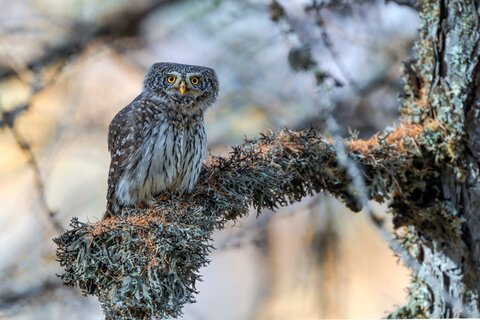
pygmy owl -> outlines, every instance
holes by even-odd
[[[154,63],[146,73],[142,93],[116,115],[109,126],[108,147],[111,154],[111,161],[108,179],[107,208],[104,218],[114,215],[121,215],[122,208],[146,203],[163,192],[183,193],[192,191],[198,178],[206,152],[206,136],[204,126],[204,111],[215,102],[218,92],[218,83],[215,71],[207,67],[170,63]]]

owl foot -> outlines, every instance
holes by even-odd
[[[158,201],[166,201],[170,199],[169,195],[165,194],[160,194],[157,198]]]

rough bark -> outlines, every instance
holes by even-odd
[[[418,289],[415,304],[426,306],[423,311],[427,316],[450,317],[477,315],[479,311],[478,296],[480,287],[479,268],[480,222],[478,213],[479,195],[479,150],[478,146],[479,130],[479,88],[480,66],[479,62],[480,48],[479,9],[477,1],[445,1],[423,1],[422,5],[420,37],[416,46],[418,56],[413,66],[414,76],[408,78],[401,109],[404,121],[423,125],[426,133],[422,143],[429,152],[423,156],[436,174],[433,180],[427,181],[419,192],[412,191],[410,199],[402,195],[394,197],[392,205],[397,223],[413,226],[408,246],[425,268],[425,272],[431,273],[445,293],[427,286],[430,291],[421,298]]]

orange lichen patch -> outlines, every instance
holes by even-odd
[[[426,85],[423,85],[427,82],[425,80],[421,79],[422,85],[419,91],[418,97],[419,98],[415,99],[415,103],[418,108],[422,110],[430,110],[431,108],[431,97],[429,97],[428,92]]]
[[[166,220],[163,214],[157,214],[153,214],[141,215],[130,216],[124,219],[121,219],[117,217],[111,217],[101,221],[91,224],[91,230],[89,230],[90,235],[94,236],[98,236],[103,234],[112,230],[119,230],[124,229],[125,225],[141,228],[147,229],[151,223],[167,224]]]
[[[255,152],[262,156],[265,155],[272,150],[278,147],[280,149],[287,150],[295,154],[299,154],[303,151],[304,147],[300,142],[302,135],[300,132],[292,131],[281,131],[276,137],[276,139],[270,143],[260,143],[253,146]]]
[[[218,159],[214,157],[212,157],[205,160],[205,165],[208,167],[210,167],[218,165]]]
[[[375,135],[370,138],[370,139],[366,140],[358,139],[347,142],[347,148],[351,151],[357,151],[361,153],[367,153],[371,150],[376,147],[378,147],[378,137],[379,136]]]
[[[156,247],[151,238],[148,237],[146,240],[146,251],[150,254],[148,266],[151,268],[157,267],[158,263],[156,259],[156,255],[157,251],[156,252]]]
[[[423,118],[430,116],[434,109],[432,106],[432,99],[428,92],[429,91],[429,87],[424,79],[419,79],[421,83],[420,85],[421,87],[416,93],[416,98],[405,103],[401,109],[402,116],[408,116],[406,117],[416,116],[421,113]]]
[[[303,146],[296,143],[288,142],[284,142],[282,145],[285,149],[290,151],[291,152],[296,154],[300,154],[303,150],[304,148]]]
[[[260,144],[255,146],[255,151],[259,153],[260,155],[264,155],[268,153],[271,149],[271,145]]]
[[[288,133],[284,131],[282,131],[278,136],[278,142],[286,149],[297,154],[302,152],[304,148],[303,144],[298,143],[301,137],[301,133],[293,131],[288,131]]]
[[[410,139],[416,140],[423,131],[423,126],[416,124],[401,124],[393,131],[388,134],[382,141],[382,145],[385,146],[385,145],[395,149],[398,153],[405,153],[409,150],[406,146],[405,142],[407,138]],[[367,140],[361,140],[359,139],[350,141],[347,145],[351,151],[357,151],[362,153],[367,154],[377,147],[379,147],[380,141],[378,134],[377,134]]]
[[[277,140],[281,142],[291,142],[295,139],[296,140],[300,139],[302,136],[303,135],[299,132],[293,131],[281,131],[277,136]]]
[[[434,113],[433,118],[429,118],[425,119],[424,124],[423,123],[424,128],[429,130],[432,131],[439,131],[439,129],[444,131],[448,131],[447,130],[442,122],[437,119],[436,114],[435,115]]]
[[[423,126],[416,124],[401,124],[399,127],[388,135],[385,140],[387,144],[403,144],[405,138],[407,137],[415,139],[416,138],[423,132]]]

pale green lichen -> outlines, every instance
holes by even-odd
[[[408,289],[408,300],[403,306],[399,307],[388,315],[386,318],[389,319],[427,319],[432,317],[432,297],[426,284],[422,282],[419,278],[414,276],[411,283],[410,287]]]

